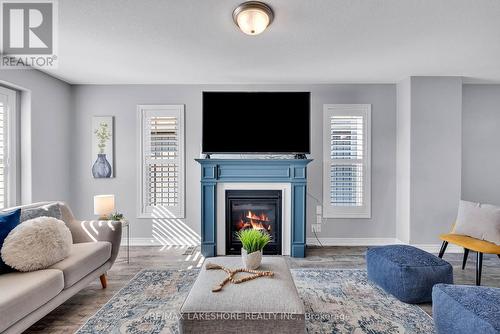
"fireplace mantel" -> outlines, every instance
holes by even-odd
[[[201,166],[201,252],[206,257],[217,256],[217,193],[217,184],[234,182],[271,183],[291,183],[291,245],[290,249],[292,257],[305,257],[306,227],[307,164],[313,160],[307,159],[195,159]]]

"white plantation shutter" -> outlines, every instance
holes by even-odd
[[[353,105],[337,104],[337,105],[324,105],[324,189],[323,193],[324,203],[324,216],[331,218],[370,218],[370,191],[370,119],[371,105]]]
[[[184,105],[155,105],[153,106],[139,106],[141,130],[141,181],[142,194],[140,202],[140,216],[170,218],[184,218],[184,114]]]
[[[15,123],[15,111],[16,95],[15,91],[0,87],[0,210],[11,205],[15,205],[15,165],[13,164],[14,160],[14,149],[13,145],[15,141],[15,133],[14,129]]]
[[[6,133],[5,128],[7,109],[7,105],[1,95],[0,98],[0,209],[7,207],[6,198],[7,198],[6,187],[7,166],[6,162],[7,158],[6,145],[6,139],[5,137]]]

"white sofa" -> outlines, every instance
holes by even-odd
[[[15,272],[0,275],[0,333],[20,333],[42,318],[58,306],[87,286],[91,282],[100,278],[102,286],[106,288],[106,271],[110,269],[118,254],[121,239],[122,227],[120,222],[114,221],[80,221],[75,219],[69,207],[61,202],[57,202],[60,206],[62,218],[72,233],[73,244],[70,256],[47,269],[27,273]],[[47,205],[55,202],[44,202],[18,207],[22,209]],[[8,211],[15,208],[10,208],[3,211]]]

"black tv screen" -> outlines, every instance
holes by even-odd
[[[310,92],[203,92],[203,122],[202,149],[203,153],[288,153],[293,154],[310,153]]]

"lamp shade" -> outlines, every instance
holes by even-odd
[[[98,195],[94,196],[94,213],[95,215],[104,216],[108,215],[114,212],[115,210],[115,196],[113,195]]]

